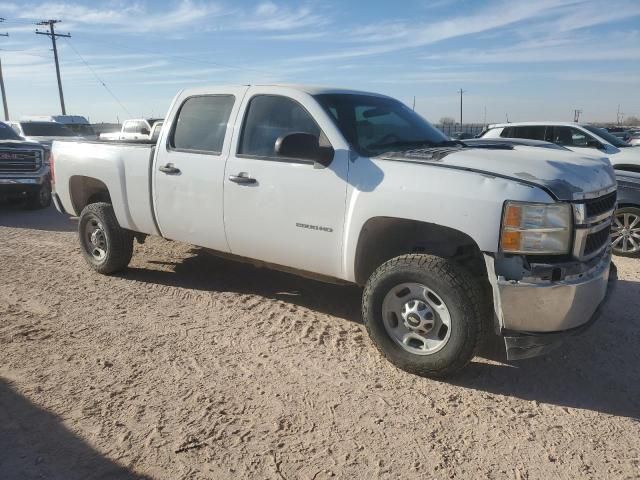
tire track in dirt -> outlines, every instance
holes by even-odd
[[[360,290],[329,285],[222,260],[187,245],[152,238],[136,248],[131,268],[119,276],[105,277],[91,273],[81,258],[74,233],[1,226],[0,241],[0,375],[32,402],[57,414],[66,427],[86,441],[104,457],[153,478],[460,478],[633,478],[637,476],[640,441],[640,390],[637,316],[640,294],[636,281],[640,268],[629,260],[619,261],[621,284],[611,311],[589,334],[545,358],[507,366],[499,356],[479,359],[458,379],[447,383],[410,376],[389,366],[372,347],[359,320]],[[42,463],[28,466],[34,477],[55,464],[55,455],[65,455],[64,446],[51,444]],[[78,476],[88,477],[97,473],[79,464]]]

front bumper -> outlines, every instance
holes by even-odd
[[[0,177],[0,196],[5,197],[20,196],[18,195],[33,193],[37,191],[45,182],[49,181],[47,174],[42,176],[24,177]]]
[[[610,248],[588,271],[567,277],[560,281],[528,279],[521,281],[511,281],[498,277],[494,284],[494,301],[499,322],[500,333],[504,336],[508,359],[521,359],[539,355],[559,345],[564,337],[581,332],[597,319],[600,311],[617,279],[616,268],[611,262]]]

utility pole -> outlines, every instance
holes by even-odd
[[[577,123],[579,122],[579,118],[582,112],[583,111],[579,109],[575,109],[574,112],[574,122]]]
[[[4,111],[5,120],[9,122],[9,117],[7,101],[4,82],[2,70],[1,59],[0,62],[0,88],[2,96]],[[3,34],[0,34],[0,36],[8,37],[9,36],[8,32]],[[0,23],[5,21],[5,18],[0,18]]]
[[[55,33],[54,29],[54,25],[60,22],[60,20],[54,20],[53,19],[40,21],[37,25],[49,27],[49,31],[41,31],[36,29],[36,34],[46,35],[50,37],[52,42],[57,78],[59,93],[62,114],[66,116],[66,112],[62,87],[56,41],[56,37],[65,37],[69,38],[71,37],[70,33],[62,34]]]
[[[462,128],[463,114],[463,102],[462,97],[465,92],[461,87],[458,92],[460,95],[460,125]]]
[[[618,104],[617,115],[617,119],[616,121],[617,125],[621,125],[624,115],[624,113],[620,111],[620,104]]]

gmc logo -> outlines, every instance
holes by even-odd
[[[19,154],[11,153],[0,153],[0,159],[11,160],[17,160],[21,158]]]

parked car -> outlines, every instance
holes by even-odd
[[[41,143],[47,147],[50,147],[53,141],[57,139],[81,140],[85,139],[63,125],[55,122],[41,121],[9,121],[8,123],[17,134],[30,141]]]
[[[640,149],[636,149],[624,141],[619,139],[604,129],[590,125],[567,122],[525,122],[521,123],[514,123],[490,125],[480,138],[524,138],[547,141],[564,146],[577,153],[599,157],[607,156],[614,166],[623,166],[640,172]]]
[[[123,124],[120,132],[112,132],[100,134],[99,139],[102,140],[150,140],[156,123],[161,123],[163,119],[151,118],[147,119],[134,119],[126,120]]]
[[[631,138],[629,143],[633,146],[640,146],[640,130],[630,130],[630,132]]]
[[[612,244],[614,253],[621,256],[640,257],[640,173],[621,170],[616,170],[616,174],[618,186],[618,207],[615,213],[615,217],[612,230]]]
[[[0,122],[0,200],[5,201],[13,198],[26,199],[26,206],[32,209],[45,208],[51,204],[51,189],[48,153],[44,146],[38,143],[28,141],[16,134],[14,130],[5,123]]]
[[[614,136],[627,143],[630,143],[631,140],[631,136],[630,132],[626,129],[622,127],[606,127],[605,130]]]
[[[222,255],[326,281],[363,285],[363,317],[370,336],[383,355],[398,367],[420,375],[446,376],[464,367],[474,355],[488,325],[504,337],[508,359],[535,357],[588,326],[596,317],[615,278],[609,238],[616,197],[615,175],[609,161],[560,150],[517,145],[475,148],[452,141],[401,102],[382,95],[345,90],[270,85],[185,89],[175,98],[156,145],[54,142],[55,203],[59,211],[79,216],[79,244],[88,266],[105,275],[126,268],[132,256],[134,239],[154,235],[195,244]]]
[[[468,132],[455,132],[449,136],[453,140],[459,140],[472,139],[476,137],[472,134]]]
[[[93,139],[98,137],[93,127],[84,116],[74,115],[53,115],[51,116],[23,116],[21,121],[52,122],[60,124],[72,131],[78,136],[88,139]]]

